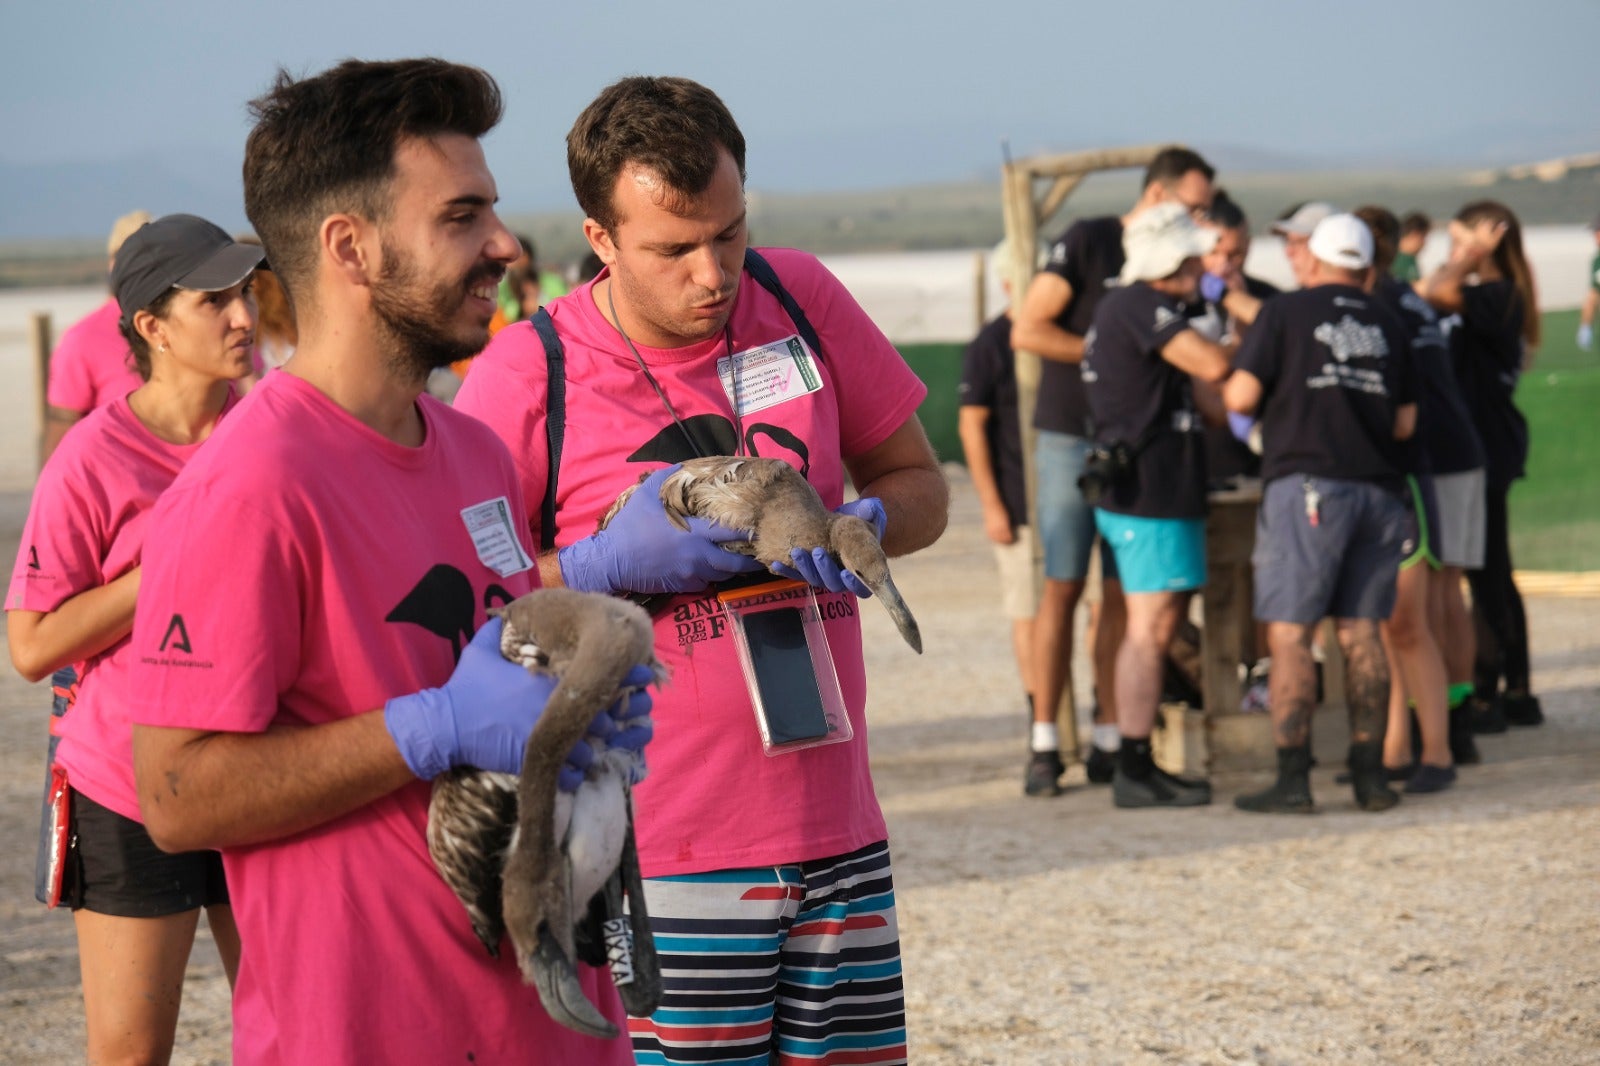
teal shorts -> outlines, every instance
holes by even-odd
[[[1201,518],[1152,518],[1126,515],[1095,509],[1096,526],[1105,543],[1111,547],[1125,593],[1183,592],[1201,588],[1206,580],[1205,541],[1205,520]]]

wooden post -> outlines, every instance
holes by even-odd
[[[34,353],[36,408],[36,467],[42,467],[44,458],[44,443],[48,418],[48,401],[47,397],[50,357],[53,346],[53,333],[51,315],[47,312],[35,312],[30,315],[30,343]]]
[[[987,256],[981,251],[974,255],[974,297],[975,317],[974,336],[987,322],[989,317],[987,307],[987,287],[986,282]]]

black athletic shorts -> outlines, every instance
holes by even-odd
[[[208,850],[169,854],[158,849],[142,824],[106,808],[74,790],[71,797],[71,841],[63,878],[62,901],[74,910],[81,908],[112,916],[154,918],[230,902],[219,852]]]

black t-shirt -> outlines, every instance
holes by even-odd
[[[1398,317],[1409,338],[1417,389],[1418,429],[1411,442],[1416,471],[1450,475],[1484,467],[1484,451],[1454,372],[1444,336],[1433,308],[1408,284],[1388,274],[1380,279],[1372,294],[1374,302]]]
[[[1140,282],[1107,293],[1096,310],[1081,370],[1090,405],[1094,440],[1101,444],[1120,442],[1132,446],[1145,442],[1136,459],[1134,475],[1120,483],[1097,506],[1116,513],[1158,518],[1192,518],[1205,516],[1206,462],[1201,420],[1195,409],[1190,377],[1161,357],[1161,348],[1190,326],[1181,303]]]
[[[1396,407],[1415,401],[1415,385],[1409,346],[1402,324],[1359,289],[1348,285],[1323,285],[1281,295],[1265,303],[1239,351],[1234,367],[1252,373],[1262,384],[1263,479],[1297,474],[1397,484],[1403,474],[1401,448],[1392,435]]]
[[[1003,314],[985,325],[965,350],[962,375],[958,388],[960,405],[989,408],[991,414],[985,426],[994,477],[1013,528],[1027,524],[1027,514],[1013,350],[1010,344],[1011,319]]]
[[[1071,298],[1055,323],[1070,333],[1085,337],[1091,326],[1096,307],[1109,286],[1114,285],[1125,261],[1121,218],[1113,216],[1075,221],[1052,248],[1044,271],[1060,275],[1072,288]],[[1034,424],[1037,429],[1088,437],[1088,407],[1079,366],[1043,358]]]
[[[1523,359],[1522,327],[1524,322],[1522,305],[1510,280],[1503,280],[1462,288],[1463,309],[1448,334],[1451,356],[1462,393],[1484,447],[1487,480],[1492,487],[1503,488],[1524,475],[1529,443],[1527,423],[1512,401]]]
[[[1235,437],[1228,426],[1207,425],[1204,430],[1209,482],[1214,485],[1227,484],[1241,478],[1258,478],[1261,473],[1261,457],[1251,450],[1248,445]],[[1280,294],[1281,290],[1265,281],[1246,275],[1244,281],[1246,294],[1263,302]],[[1236,323],[1229,322],[1231,329],[1241,332]],[[1226,313],[1218,309],[1217,313],[1227,322]]]

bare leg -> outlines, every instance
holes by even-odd
[[[1471,611],[1462,592],[1463,571],[1456,567],[1446,567],[1433,576],[1443,617],[1442,646],[1448,684],[1473,682],[1473,665],[1476,653],[1476,633]]]
[[[1161,696],[1164,659],[1178,623],[1187,607],[1190,593],[1131,593],[1125,597],[1125,634],[1116,658],[1115,678],[1119,728],[1125,740],[1147,740],[1152,734]]]
[[[1427,602],[1430,579],[1426,564],[1416,564],[1400,572],[1395,610],[1385,628],[1395,653],[1390,664],[1398,663],[1398,674],[1391,669],[1392,680],[1388,722],[1390,735],[1385,738],[1385,763],[1401,767],[1412,760],[1391,760],[1390,756],[1399,748],[1403,753],[1431,766],[1446,767],[1453,765],[1448,736],[1447,682],[1443,660],[1427,623]],[[1422,734],[1422,752],[1411,753],[1410,724],[1406,696],[1414,703]],[[1401,712],[1398,722],[1395,713],[1396,693]],[[1402,731],[1398,745],[1392,733]]]
[[[1384,653],[1392,681],[1388,705],[1388,719],[1384,742],[1383,760],[1386,767],[1401,768],[1410,765],[1415,757],[1412,748],[1407,686],[1403,682],[1405,674],[1399,662],[1390,631],[1390,622],[1380,624],[1380,636]]]
[[[1103,595],[1096,617],[1091,620],[1094,626],[1093,646],[1091,650],[1096,687],[1099,697],[1095,723],[1108,725],[1120,722],[1119,706],[1120,696],[1117,686],[1117,675],[1120,649],[1128,623],[1126,600],[1119,579],[1103,580]]]
[[[1082,581],[1060,581],[1046,578],[1038,610],[1033,622],[1032,655],[1034,673],[1033,710],[1035,723],[1055,723],[1056,711],[1070,678],[1073,636],[1073,614],[1084,587]]]
[[[1314,626],[1285,622],[1267,622],[1267,638],[1272,664],[1269,680],[1269,699],[1275,746],[1280,748],[1301,747],[1309,742],[1311,720],[1316,706],[1316,681],[1314,661],[1311,654],[1311,640]]]
[[[1346,685],[1352,744],[1382,743],[1387,722],[1390,676],[1378,631],[1378,622],[1370,619],[1338,619],[1338,640],[1346,660]]]
[[[226,973],[231,989],[235,987],[241,953],[241,942],[239,932],[234,920],[231,905],[219,904],[206,908],[208,925]]]
[[[158,918],[131,918],[105,915],[81,909],[73,912],[78,940],[88,1042],[86,1059],[90,1063],[167,1063],[172,1055],[185,971],[199,917],[198,909]]]

